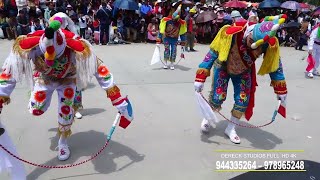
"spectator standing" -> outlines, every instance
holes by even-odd
[[[54,7],[54,3],[52,2],[50,2],[47,8],[44,13],[44,18],[47,24],[49,23],[49,19],[51,18],[51,15],[54,11],[55,13]]]
[[[194,52],[195,50],[194,49],[194,45],[196,30],[197,29],[196,24],[194,18],[194,17],[196,13],[197,12],[195,8],[192,8],[189,12],[189,13],[186,18],[187,26],[187,34],[186,32],[187,43],[186,48],[188,49],[189,46],[189,51],[190,51]]]
[[[27,9],[28,7],[27,0],[14,0],[16,1],[16,5],[19,13],[20,15],[20,10],[23,10],[26,16],[27,12],[28,13]]]
[[[4,5],[5,9],[4,7],[4,10],[9,12],[9,17],[17,16],[18,12],[16,2],[15,0],[5,0]]]
[[[85,36],[87,27],[87,20],[86,16],[85,16],[81,13],[79,16],[79,21],[80,33],[80,37],[84,38],[85,40]]]
[[[140,13],[143,18],[145,18],[151,14],[152,10],[151,4],[150,6],[149,3],[147,3],[143,0],[142,3],[140,10]]]
[[[145,19],[141,19],[139,25],[137,29],[138,31],[138,40],[139,42],[143,42],[146,43],[146,37],[147,27],[145,21]]]
[[[107,8],[107,4],[104,2],[102,2],[101,7],[98,11],[96,15],[100,22],[100,45],[104,44],[104,35],[106,35],[106,45],[109,41],[109,27],[111,23],[111,11]]]
[[[303,45],[305,45],[307,42],[308,38],[307,34],[309,25],[309,19],[304,19],[302,23],[301,24],[300,32],[299,37],[298,43],[296,44],[295,48],[296,50],[300,49],[298,50],[304,50],[302,49]]]
[[[75,14],[76,14],[74,10],[73,11],[73,7],[69,4],[67,5],[66,14],[70,17],[71,17]]]

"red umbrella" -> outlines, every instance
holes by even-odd
[[[300,4],[300,8],[305,9],[309,9],[310,7],[308,4],[304,3],[298,3]]]
[[[232,0],[228,2],[227,2],[223,5],[224,7],[235,8],[247,8],[247,5],[244,3],[240,1],[236,0]]]

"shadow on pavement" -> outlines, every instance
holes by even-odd
[[[176,70],[177,69],[183,71],[188,71],[192,69],[193,68],[186,67],[179,64],[174,66]],[[161,70],[168,71],[172,71],[174,70],[167,69],[163,69],[163,67],[157,67],[159,68],[154,68],[151,70]]]
[[[80,111],[83,116],[89,116],[101,113],[107,110],[100,108],[85,108]]]
[[[231,180],[256,180],[254,179],[263,180],[312,180],[319,180],[320,178],[320,163],[315,162],[313,161],[303,160],[304,162],[306,172],[248,172],[235,177],[230,179]],[[259,170],[264,170],[264,168],[260,168]],[[296,160],[299,161],[301,160]]]
[[[258,128],[247,128],[237,127],[237,133],[242,140],[246,139],[251,143],[251,147],[260,149],[264,149],[268,150],[270,149],[274,149],[277,145],[282,143],[282,139],[281,139],[273,134],[263,130],[264,129]],[[209,133],[207,134],[202,134],[200,139],[204,142],[209,143],[214,143],[219,145],[222,144],[231,144],[235,146],[242,147],[244,146],[242,146],[237,144],[233,144],[229,139],[224,133],[224,131],[227,126],[227,121],[225,120],[226,121],[221,121],[217,124],[215,128],[211,128]],[[210,140],[210,138],[214,136],[220,136],[225,137],[225,142],[218,142]],[[241,121],[241,124],[250,126],[251,124],[248,123],[244,121]],[[249,147],[244,147],[247,148]]]
[[[139,162],[144,160],[144,155],[141,155],[131,148],[114,141],[110,141],[109,145],[106,148],[98,157],[90,162],[94,165],[94,170],[98,173],[87,174],[83,174],[67,177],[61,177],[57,179],[67,179],[71,177],[85,176],[95,174],[108,174],[113,172],[120,171],[135,163]],[[69,148],[70,146],[71,154],[70,159],[64,162],[60,161],[56,157],[48,161],[43,163],[47,165],[64,165],[77,163],[83,160],[88,158],[96,153],[104,144],[106,140],[106,135],[103,133],[91,130],[91,131],[77,133],[72,135],[68,140]],[[50,170],[51,169],[37,168],[27,176],[28,180],[40,179],[38,177]],[[114,160],[118,158],[125,156],[129,158],[130,162],[125,165],[121,167],[118,167]],[[56,137],[51,138],[51,144],[50,149],[53,150],[57,147],[58,136],[54,136]],[[48,131],[56,131],[56,129],[51,129]]]

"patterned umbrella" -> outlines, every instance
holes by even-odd
[[[240,1],[236,0],[232,0],[228,2],[227,2],[223,5],[224,7],[235,8],[247,8],[247,4],[244,3]]]
[[[281,4],[282,9],[283,8],[293,10],[297,10],[301,8],[299,3],[295,1],[287,1]]]
[[[319,15],[320,15],[320,7],[316,9],[315,10],[313,13],[314,16]]]
[[[119,8],[117,9],[132,10],[138,10],[139,8],[138,4],[133,0],[116,0],[114,3],[114,7]]]
[[[275,8],[280,7],[281,3],[279,1],[275,0],[264,0],[264,1],[260,3],[258,7],[259,9],[270,8]]]
[[[211,21],[217,18],[217,15],[212,11],[205,11],[201,13],[197,16],[197,17],[195,21],[197,22],[195,23],[203,23]]]

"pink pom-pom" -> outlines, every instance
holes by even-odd
[[[59,21],[62,25],[63,22],[63,19],[60,17],[54,17],[53,21],[54,20],[55,20]]]
[[[54,65],[54,61],[52,60],[47,60],[45,61],[48,66],[53,66]]]

